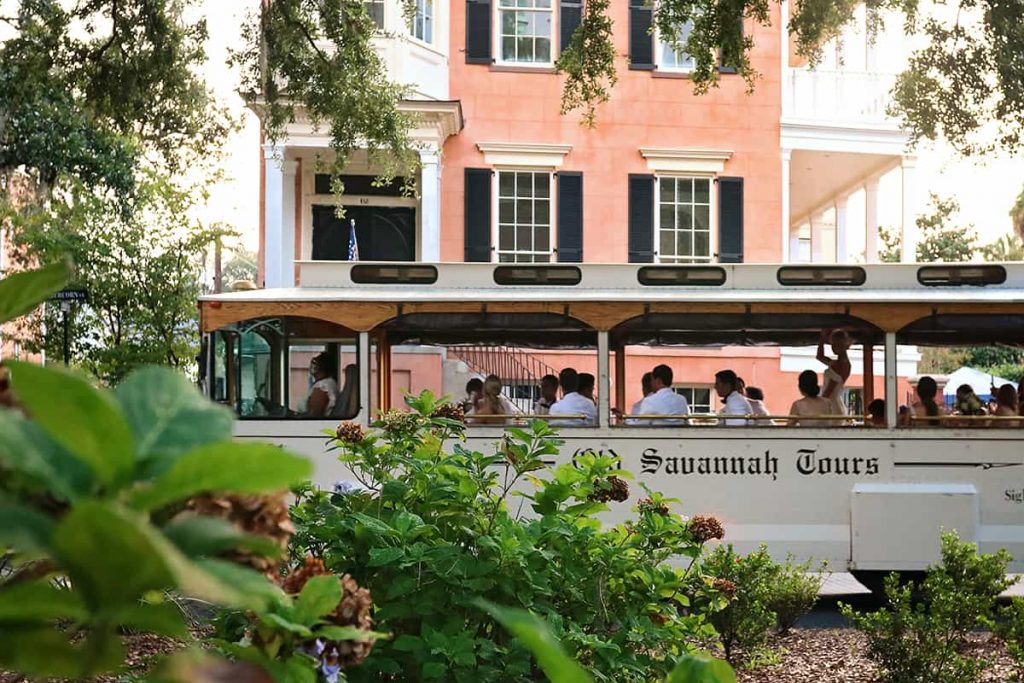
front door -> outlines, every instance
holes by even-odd
[[[350,221],[354,220],[359,259],[369,261],[414,261],[416,257],[416,224],[415,207],[403,207],[345,206],[345,219],[338,219],[333,206],[313,205],[312,260],[349,260]]]

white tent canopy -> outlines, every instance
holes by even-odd
[[[963,384],[969,384],[979,398],[989,397],[992,393],[992,386],[997,388],[1007,383],[1017,387],[1017,383],[1003,378],[994,376],[976,369],[968,367],[963,367],[948,375],[948,380],[943,390],[945,396],[954,396],[957,388]]]

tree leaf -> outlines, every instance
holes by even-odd
[[[213,559],[195,560],[195,564],[205,572],[220,581],[235,588],[238,592],[245,596],[245,600],[238,606],[256,610],[265,608],[269,604],[288,604],[289,599],[280,588],[256,571],[225,560]]]
[[[523,645],[532,652],[541,668],[553,683],[593,683],[593,679],[579,664],[566,654],[545,623],[536,616],[525,610],[502,607],[482,599],[476,599],[473,604],[489,614],[520,640]]]
[[[404,556],[405,552],[402,548],[373,548],[369,550],[369,560],[366,566],[374,567],[387,565],[392,563]]]
[[[731,666],[725,661],[701,654],[686,654],[678,662],[676,666],[666,679],[666,683],[736,683],[736,676]]]
[[[268,538],[244,533],[237,527],[226,520],[209,517],[197,516],[175,521],[162,528],[163,533],[177,548],[189,557],[204,556],[212,556],[224,550],[243,548],[267,557],[276,558],[284,553],[279,546]]]
[[[246,494],[287,489],[302,482],[312,475],[312,465],[307,459],[289,453],[274,445],[258,443],[241,443],[228,441],[200,447],[178,458],[168,471],[155,480],[151,486],[135,491],[131,497],[132,506],[142,509],[153,509],[203,493],[211,491]]]
[[[71,645],[65,632],[52,627],[0,626],[0,668],[15,671],[38,678],[63,677],[79,680],[86,677],[88,669],[88,662],[91,657],[82,650]]]
[[[116,397],[135,436],[136,457],[141,461],[151,462],[148,473],[152,475],[160,474],[174,463],[172,457],[206,444],[231,439],[233,418],[230,411],[209,401],[180,373],[169,368],[149,367],[131,373],[116,389]]]
[[[24,583],[3,588],[0,592],[0,623],[10,622],[21,623],[47,622],[59,618],[66,618],[78,621],[83,621],[88,618],[88,613],[80,597],[74,591],[57,588],[47,579]]]
[[[90,468],[70,454],[66,449],[55,441],[42,428],[13,411],[0,411],[0,463],[10,472],[17,473],[64,500],[70,501],[89,491],[93,476]]]
[[[0,279],[0,323],[7,322],[23,315],[33,310],[49,296],[60,289],[68,282],[70,275],[70,266],[65,262],[57,262],[36,270],[16,273]]]
[[[258,615],[259,619],[269,626],[274,627],[287,632],[295,634],[303,638],[310,638],[314,635],[308,626],[292,621],[276,613],[271,612],[269,613],[263,613]]]
[[[340,579],[334,575],[312,577],[303,587],[295,601],[293,615],[295,620],[310,627],[320,617],[330,613],[337,607],[343,596],[343,591]]]
[[[161,603],[138,603],[118,611],[113,617],[118,625],[130,627],[134,629],[168,637],[183,639],[189,638],[189,632],[181,610],[172,603],[167,602]]]
[[[109,393],[95,389],[80,375],[65,369],[45,368],[24,362],[10,362],[13,386],[19,401],[28,411],[36,423],[73,455],[88,465],[101,483],[115,488],[128,482],[134,470],[132,435],[119,408]]]
[[[31,508],[13,504],[0,504],[0,545],[7,546],[17,551],[28,553],[48,553],[51,549],[51,541],[55,526],[53,520]]]

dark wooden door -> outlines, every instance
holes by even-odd
[[[415,207],[385,207],[345,206],[345,219],[338,220],[333,206],[313,205],[312,259],[317,260],[348,260],[350,225],[351,219],[355,222],[360,261],[414,261],[416,257],[416,224]]]

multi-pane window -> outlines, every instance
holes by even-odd
[[[432,43],[434,16],[433,18],[434,6],[433,0],[416,0],[416,10],[415,14],[411,19],[410,31],[413,36],[418,39],[428,43]]]
[[[659,189],[658,194],[657,229],[658,261],[664,263],[703,263],[712,261],[711,226],[711,178],[662,177],[658,179]]]
[[[668,70],[687,71],[692,71],[695,65],[694,58],[683,49],[692,31],[693,26],[692,21],[686,21],[677,34],[676,41],[664,41],[659,39],[658,43],[659,59],[659,68]]]
[[[550,64],[552,60],[552,46],[553,24],[552,0],[500,0],[498,11],[498,27],[501,61],[506,62],[540,64]]]
[[[552,225],[551,173],[545,172],[516,171],[498,171],[498,205],[497,250],[499,262],[550,262],[552,253]]]
[[[686,398],[691,413],[712,413],[712,408],[711,401],[712,391],[712,387],[686,386],[674,387],[674,392],[681,395]]]
[[[379,30],[384,27],[384,0],[364,0],[364,6],[368,14],[374,22]]]

